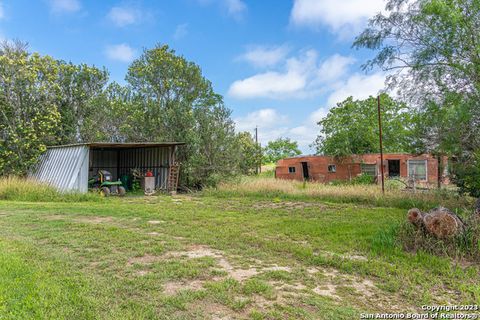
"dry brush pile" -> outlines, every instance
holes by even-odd
[[[474,209],[464,217],[444,207],[438,207],[433,209],[428,212],[423,212],[417,208],[410,209],[407,214],[407,222],[400,229],[398,237],[405,250],[414,252],[421,250],[434,254],[469,260],[480,261],[480,198],[476,203]]]

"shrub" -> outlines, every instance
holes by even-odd
[[[366,185],[373,184],[374,182],[374,177],[368,174],[364,173],[362,173],[353,179],[351,183],[355,185]]]
[[[392,179],[387,179],[385,182],[385,188],[388,190],[400,190],[405,188],[406,186],[405,182],[402,181],[402,180],[394,178],[390,178]]]
[[[60,193],[55,188],[31,179],[20,178],[12,176],[10,177],[0,178],[0,200],[22,201],[41,202],[65,202],[88,201],[101,201],[101,199],[98,195],[90,193],[86,194],[74,193]]]
[[[333,180],[329,182],[329,185],[336,186],[360,185],[369,185],[374,183],[374,177],[365,173],[363,173],[359,175],[350,180]]]
[[[472,156],[468,157],[464,157],[460,159],[455,163],[453,163],[451,167],[452,172],[452,179],[454,183],[458,186],[460,193],[464,194],[468,194],[473,197],[480,197],[480,151],[476,151]]]

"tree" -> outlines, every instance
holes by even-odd
[[[49,56],[42,57],[38,54],[29,54],[26,50],[26,45],[19,42],[12,43],[4,42],[0,46],[0,82],[2,90],[0,92],[0,175],[23,174],[35,164],[40,154],[46,150],[46,145],[57,143],[56,129],[61,119],[55,100],[57,93],[56,75],[58,71],[58,63]]]
[[[351,96],[330,110],[327,116],[318,123],[320,127],[320,133],[315,142],[318,154],[322,154],[340,157],[355,154],[375,153],[379,151],[379,139],[377,101],[375,97],[370,97],[364,100],[354,100]],[[409,150],[411,143],[411,132],[409,127],[412,122],[412,117],[405,104],[398,102],[394,100],[386,94],[382,94],[381,97],[383,132],[384,152],[401,152]]]
[[[378,67],[390,72],[396,71],[389,78],[389,86],[396,89],[416,107],[416,131],[418,135],[417,146],[420,150],[453,156],[458,160],[453,177],[459,183],[470,180],[480,180],[480,174],[476,175],[477,170],[462,170],[477,166],[477,156],[480,146],[480,26],[480,2],[476,0],[389,0],[386,7],[387,12],[376,16],[370,20],[369,27],[355,39],[354,47],[367,48],[378,51],[375,57],[364,65],[366,69]],[[465,184],[473,187],[464,188],[472,194],[480,194],[474,184]]]
[[[83,64],[77,65],[58,60],[58,70],[56,76],[56,82],[58,85],[58,91],[56,103],[62,119],[58,128],[58,135],[60,139],[60,143],[65,144],[79,142],[86,142],[95,141],[93,132],[97,133],[102,123],[93,122],[88,120],[95,118],[103,112],[103,106],[97,104],[104,92],[106,84],[108,80],[108,74],[106,70]]]
[[[254,172],[255,168],[257,168],[261,162],[262,154],[262,150],[259,144],[256,143],[251,133],[245,131],[237,134],[238,143],[240,148],[240,160],[239,165],[241,173],[246,174],[250,174]]]
[[[367,69],[377,66],[386,71],[397,71],[390,78],[390,85],[407,93],[411,98],[415,98],[418,102],[443,100],[446,92],[452,92],[478,96],[480,85],[480,26],[478,22],[480,18],[480,3],[476,0],[388,0],[386,7],[386,13],[377,15],[371,19],[369,25],[355,40],[354,47],[359,48],[366,48],[378,51],[375,57],[363,65]]]
[[[131,96],[128,101],[136,111],[132,112],[136,126],[135,130],[129,130],[126,140],[145,141],[181,141],[187,144],[180,148],[178,158],[182,163],[182,181],[185,185],[198,187],[215,183],[219,178],[238,173],[239,148],[236,144],[237,140],[235,135],[233,122],[230,117],[231,111],[225,107],[222,97],[215,93],[210,82],[203,77],[200,67],[178,55],[166,45],[159,45],[151,49],[145,50],[141,56],[130,65],[126,79],[128,84]]]
[[[264,152],[263,161],[265,163],[274,163],[283,158],[292,157],[300,155],[301,151],[298,149],[298,145],[296,141],[293,141],[288,138],[279,138],[275,140],[268,142],[267,146],[264,149],[263,154]]]

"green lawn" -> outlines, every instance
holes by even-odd
[[[424,304],[480,303],[479,267],[419,253],[415,255],[405,253],[393,242],[395,229],[405,218],[405,209],[381,208],[365,205],[329,203],[311,200],[262,199],[255,197],[216,197],[214,193],[197,196],[114,198],[103,201],[73,203],[47,202],[43,203],[0,201],[0,319],[349,319],[356,319],[364,311],[416,311]]]

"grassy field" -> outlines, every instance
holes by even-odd
[[[0,200],[0,319],[358,319],[361,312],[400,311],[418,311],[423,304],[463,304],[480,303],[479,267],[466,261],[447,259],[420,252],[413,254],[404,252],[395,242],[395,232],[405,218],[406,208],[412,203],[420,206],[447,203],[460,210],[469,205],[469,200],[438,194],[397,196],[398,190],[378,198],[374,189],[340,188],[279,182],[275,186],[269,179],[244,181],[199,194],[173,196],[112,198],[99,201],[88,197],[79,201],[67,201],[35,202],[27,198]]]

